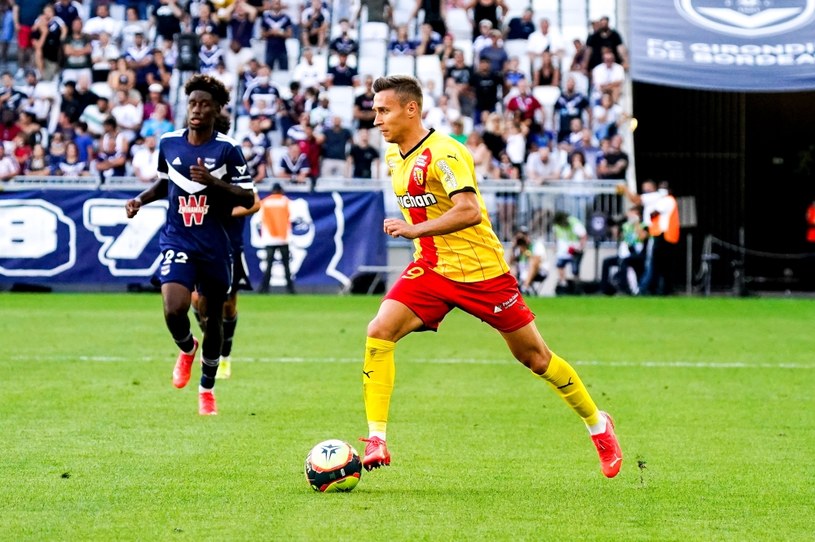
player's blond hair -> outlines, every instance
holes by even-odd
[[[372,88],[375,93],[387,90],[393,90],[400,104],[404,106],[411,101],[416,101],[420,111],[422,110],[423,94],[420,82],[414,77],[407,75],[391,75],[377,78],[374,82]]]

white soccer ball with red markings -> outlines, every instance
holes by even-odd
[[[324,492],[349,492],[359,483],[362,471],[362,462],[357,452],[349,443],[336,439],[332,439],[321,442],[312,448],[305,460],[305,475],[308,482],[315,491]]]

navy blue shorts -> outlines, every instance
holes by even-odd
[[[181,284],[191,291],[197,290],[201,294],[212,300],[225,299],[230,291],[232,280],[232,263],[231,258],[220,260],[207,260],[191,256],[186,252],[173,249],[165,249],[162,253],[162,260],[159,268],[158,275],[161,284],[173,282]]]

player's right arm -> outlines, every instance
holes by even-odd
[[[141,206],[148,204],[159,199],[167,198],[168,192],[168,180],[165,178],[159,178],[159,179],[133,199],[126,201],[126,210],[128,218],[133,218],[138,212]]]
[[[428,237],[453,233],[478,224],[482,221],[481,210],[477,196],[474,191],[465,190],[454,194],[451,198],[453,205],[449,210],[437,218],[415,224],[410,224],[401,219],[389,218],[385,219],[383,225],[385,233],[393,237],[404,237],[408,239],[414,239],[420,237]]]

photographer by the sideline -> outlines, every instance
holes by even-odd
[[[516,277],[522,294],[526,296],[539,295],[542,284],[548,275],[548,265],[546,261],[546,246],[540,237],[532,241],[527,227],[523,226],[514,234],[510,255],[510,265],[512,273]]]

